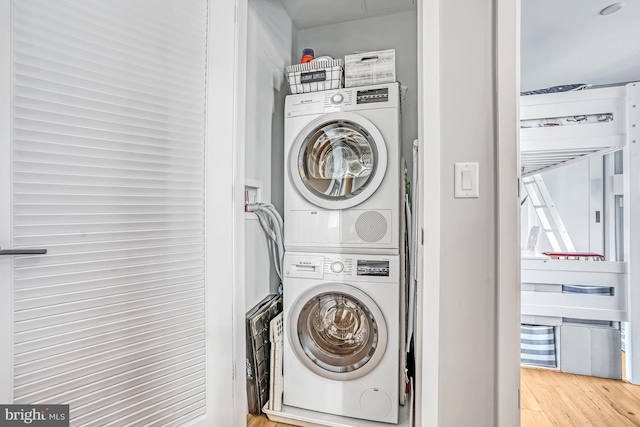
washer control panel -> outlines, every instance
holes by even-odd
[[[375,282],[397,282],[399,273],[399,255],[365,255],[318,253],[313,254],[285,253],[284,276],[290,278],[335,280],[340,281],[345,280]]]
[[[361,259],[336,255],[332,256],[326,256],[324,262],[324,271],[325,277],[330,276],[336,276],[385,277],[390,277],[390,263],[389,259]]]

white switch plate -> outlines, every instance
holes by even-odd
[[[455,176],[454,183],[455,187],[454,192],[454,198],[479,198],[479,164],[475,162],[473,163],[454,163],[454,170]]]

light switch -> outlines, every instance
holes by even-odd
[[[472,189],[472,174],[470,170],[463,170],[462,173],[462,182],[461,186],[462,190],[471,191]]]
[[[455,186],[454,193],[455,198],[479,198],[479,164],[475,162],[473,163],[454,163],[454,169],[455,177],[454,182]]]

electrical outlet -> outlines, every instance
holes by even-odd
[[[249,180],[245,180],[244,190],[245,194],[245,203],[263,203],[262,196],[262,185],[259,181]]]

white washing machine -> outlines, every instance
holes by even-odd
[[[284,404],[304,409],[367,420],[391,423],[398,423],[399,386],[399,257],[394,255],[353,255],[329,253],[295,253],[287,252],[285,256],[284,289],[284,317],[286,331],[284,335]]]
[[[398,254],[400,241],[399,228],[401,172],[400,167],[400,104],[398,83],[342,89],[287,96],[285,104],[285,246],[287,250],[315,252],[326,251],[389,254]]]

